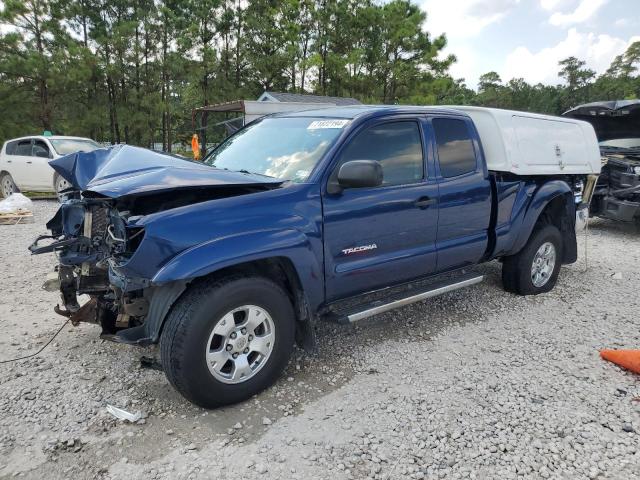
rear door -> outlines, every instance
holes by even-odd
[[[32,150],[32,139],[23,139],[8,143],[6,154],[7,170],[11,175],[16,185],[21,189],[27,189],[34,188],[33,179],[30,173],[30,163],[33,160],[31,156]]]
[[[437,178],[440,198],[437,237],[438,260],[436,269],[440,272],[474,264],[481,260],[487,248],[491,211],[491,188],[487,170],[473,125],[467,117],[436,117],[430,119],[432,139],[436,161]]]
[[[435,246],[438,211],[438,186],[431,167],[427,167],[423,120],[415,117],[394,117],[393,119],[375,120],[364,125],[346,141],[332,170],[334,176],[344,162],[352,160],[377,160],[383,167],[383,185],[372,188],[351,188],[336,194],[325,193],[323,197],[326,298],[330,301],[427,275],[436,269],[436,251]]]

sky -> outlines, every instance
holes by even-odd
[[[587,62],[587,66],[599,74],[606,70],[616,55],[623,53],[632,42],[640,40],[640,0],[418,0],[427,15],[427,30],[433,35],[446,34],[448,42],[445,52],[455,54],[458,60],[450,70],[454,78],[464,78],[468,86],[476,89],[479,76],[490,71],[496,71],[505,83],[512,78],[524,78],[528,83],[560,84],[557,62],[572,55]]]

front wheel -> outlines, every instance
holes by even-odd
[[[70,183],[58,174],[55,174],[54,179],[54,189],[59,201],[62,202],[64,199],[64,194],[60,192],[62,192],[70,187]]]
[[[235,277],[230,279],[205,281],[192,286],[174,306],[167,319],[161,338],[161,358],[164,371],[171,384],[188,400],[204,408],[213,408],[246,400],[272,384],[278,377],[288,362],[293,347],[295,321],[294,312],[288,296],[280,286],[268,279],[260,277]]]
[[[502,270],[503,285],[506,291],[523,295],[534,295],[547,292],[553,289],[557,281],[561,265],[562,253],[562,237],[558,228],[553,225],[544,225],[534,231],[523,249],[517,254],[504,259]]]

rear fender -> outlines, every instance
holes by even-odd
[[[511,248],[506,255],[512,255],[518,253],[526,244],[540,216],[545,209],[552,201],[560,196],[569,194],[573,199],[573,194],[571,188],[565,181],[559,180],[552,180],[543,184],[538,188],[527,191],[527,195],[532,196],[527,207],[521,211],[517,218],[513,219],[512,226],[512,231],[517,233]],[[568,220],[572,226],[575,224],[575,206],[572,201],[568,201],[567,209],[573,211],[573,217]],[[575,231],[572,227],[573,240],[575,244]],[[564,215],[569,215],[571,218],[571,212],[565,211]],[[565,239],[565,242],[570,239]]]

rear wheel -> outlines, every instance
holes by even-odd
[[[559,229],[553,225],[543,225],[534,231],[523,249],[517,254],[504,259],[502,270],[502,277],[505,290],[522,295],[533,295],[547,292],[553,289],[556,283],[561,265],[562,253],[562,239]]]
[[[204,408],[212,408],[245,400],[271,385],[278,377],[288,362],[293,346],[295,321],[293,308],[287,294],[280,286],[268,279],[260,277],[235,277],[230,279],[215,281],[205,281],[191,287],[172,309],[167,319],[161,338],[161,355],[163,368],[169,381],[185,398]]]
[[[2,173],[0,176],[0,194],[3,198],[7,198],[12,194],[19,191],[18,190],[10,174],[8,173]]]

